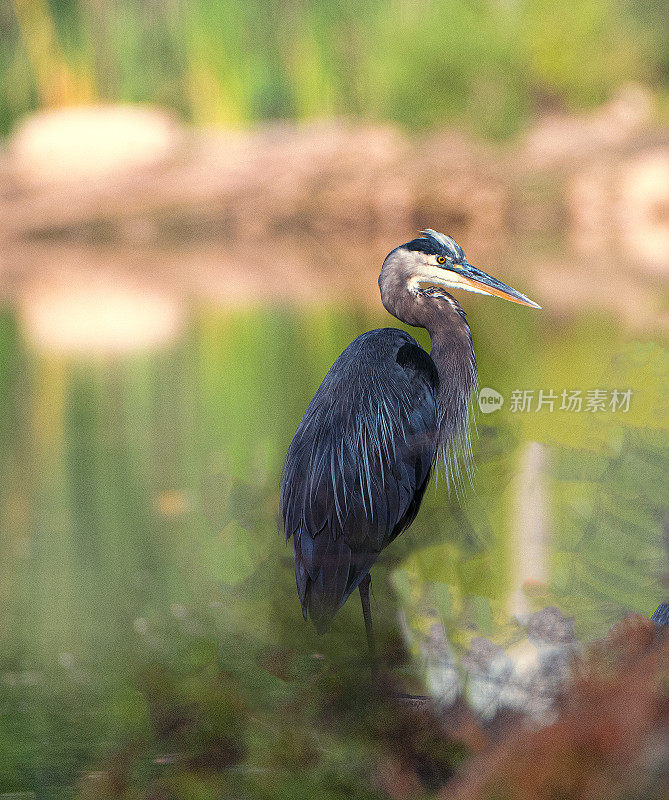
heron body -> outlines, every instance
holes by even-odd
[[[460,305],[445,289],[461,288],[498,294],[527,305],[536,305],[519,293],[466,263],[462,249],[449,237],[427,230],[422,237],[395,249],[385,259],[379,280],[382,301],[388,312],[409,325],[427,328],[431,338],[430,355],[406,332],[392,327],[370,331],[356,338],[335,361],[308,406],[287,453],[281,483],[280,511],[286,539],[293,538],[297,589],[305,619],[309,617],[321,634],[353,591],[360,588],[370,645],[372,641],[368,599],[369,572],[380,552],[414,521],[439,453],[445,454],[450,477],[457,479],[461,469],[471,468],[467,406],[478,375],[470,330]]]

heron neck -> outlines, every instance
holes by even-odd
[[[477,369],[472,343],[471,336],[467,327],[466,331],[430,331],[431,341],[430,355],[436,366],[440,379],[441,386],[452,385],[454,377],[462,379],[460,385],[468,391],[472,389],[475,382]]]
[[[424,325],[430,334],[431,342],[431,357],[437,369],[440,381],[437,399],[443,415],[444,424],[443,435],[448,438],[466,423],[468,401],[477,379],[477,369],[470,330],[463,311],[454,299],[452,302],[444,300],[439,304],[448,307],[440,308],[438,315],[431,315]]]
[[[454,387],[461,387],[468,397],[476,381],[476,364],[473,350],[471,334],[464,312],[455,298],[446,293],[440,298],[412,293],[406,290],[408,278],[402,273],[384,266],[379,278],[379,284],[382,302],[387,311],[406,324],[427,329],[431,338],[431,355],[439,375],[442,406],[449,401],[448,392],[452,392]]]

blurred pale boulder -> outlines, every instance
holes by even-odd
[[[635,268],[656,274],[666,274],[669,269],[669,147],[660,145],[641,150],[624,158],[602,157],[575,173],[567,185],[567,203],[572,241],[581,253],[590,254],[624,255]]]
[[[665,275],[669,269],[669,148],[646,151],[623,165],[619,179],[618,190],[618,218],[623,239],[630,253],[635,255],[649,268]]]
[[[160,109],[126,105],[96,105],[72,107],[38,113],[23,120],[14,132],[9,142],[8,148],[17,178],[32,184],[46,184],[91,181],[163,165],[171,159],[183,139],[183,133],[174,117]]]
[[[479,245],[471,250],[473,258],[487,246],[498,245],[508,226],[508,192],[494,153],[460,135],[444,132],[412,140],[390,126],[353,124],[343,120],[318,120],[300,124],[273,123],[251,131],[203,130],[186,132],[181,139],[166,117],[155,129],[151,145],[137,133],[135,141],[118,126],[113,135],[105,129],[96,132],[67,111],[68,126],[57,125],[58,135],[39,134],[40,126],[30,135],[30,124],[16,134],[8,160],[10,175],[19,169],[34,181],[16,186],[8,179],[4,203],[0,180],[0,237],[17,241],[56,234],[67,237],[103,223],[120,238],[151,242],[176,219],[181,230],[190,224],[196,238],[204,229],[229,239],[272,238],[280,232],[299,231],[323,236],[348,235],[354,230],[364,235],[395,235],[396,230],[432,226]],[[171,141],[182,142],[173,158],[169,159]],[[74,176],[86,174],[90,180],[71,181]],[[71,138],[64,132],[70,125],[73,129]],[[64,154],[56,156],[56,142]]]
[[[631,84],[621,88],[609,102],[592,112],[577,116],[562,114],[547,115],[528,131],[521,141],[518,158],[526,170],[544,170],[572,164],[599,152],[603,149],[618,148],[631,141],[650,126],[653,118],[653,99],[651,93],[640,85]]]
[[[19,299],[20,317],[23,331],[27,339],[40,350],[85,355],[107,355],[140,351],[155,348],[175,338],[184,324],[184,309],[182,304],[169,292],[119,273],[113,274],[106,273],[96,274],[69,269],[64,263],[59,273],[33,280],[23,290]]]

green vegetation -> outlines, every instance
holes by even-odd
[[[324,0],[288,4],[279,0],[187,0],[161,3],[144,0],[6,0],[0,7],[0,133],[6,133],[21,115],[37,107],[97,99],[150,102],[169,106],[196,123],[243,124],[266,118],[303,118],[333,114],[392,121],[415,128],[454,122],[485,136],[500,137],[514,133],[537,105],[548,103],[576,109],[599,103],[622,82],[636,79],[660,89],[669,69],[661,5],[628,0],[574,0],[568,4],[544,0],[358,0]]]

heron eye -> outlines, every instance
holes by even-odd
[[[443,256],[438,256],[436,260],[437,260],[437,263],[442,264],[443,264],[446,262],[446,258]]]

